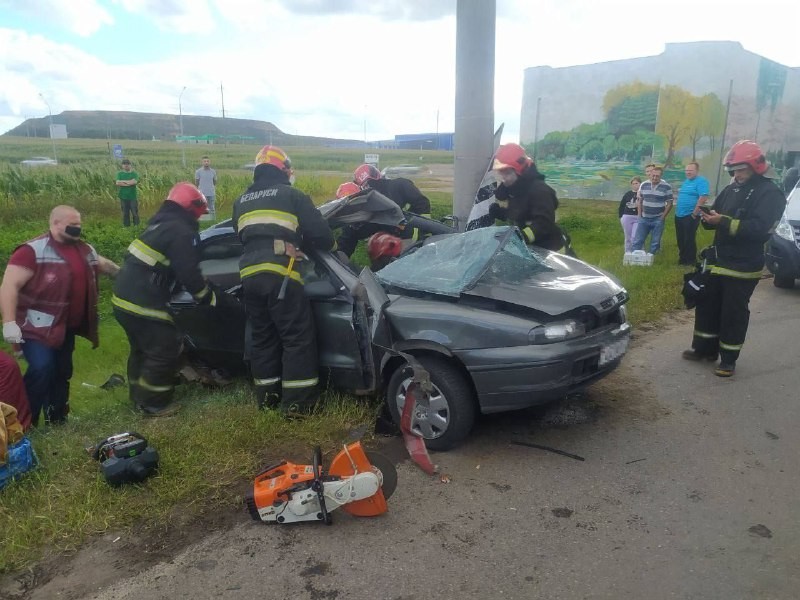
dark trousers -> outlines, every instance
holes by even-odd
[[[675,226],[676,236],[679,253],[679,263],[683,265],[695,265],[697,258],[696,234],[700,219],[694,218],[691,214],[683,217],[675,217]]]
[[[127,370],[131,402],[146,412],[158,411],[169,405],[173,400],[181,349],[181,336],[173,323],[140,317],[120,310],[114,307],[114,316],[126,332],[130,346]]]
[[[280,275],[259,274],[243,279],[243,299],[252,330],[252,341],[250,366],[260,403],[267,395],[285,411],[309,411],[314,405],[318,397],[318,361],[315,328],[310,303],[301,284],[292,280],[288,282],[284,299],[277,298],[283,279]]]
[[[40,412],[43,412],[47,423],[62,423],[66,421],[69,410],[69,382],[73,373],[73,362],[72,358],[75,342],[74,332],[67,332],[64,341],[60,347],[52,348],[38,341],[28,339],[21,345],[28,367],[23,378],[30,407],[33,426],[38,424]]]
[[[120,200],[123,226],[127,227],[131,225],[131,217],[133,221],[133,225],[139,225],[140,221],[138,210],[138,202],[137,198],[132,200]]]
[[[749,322],[749,301],[758,283],[759,279],[742,279],[711,274],[708,278],[704,295],[699,299],[695,311],[695,323],[692,347],[699,353],[713,355],[719,351],[721,362],[735,363],[739,356],[741,348],[745,340]]]

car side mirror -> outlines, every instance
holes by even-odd
[[[332,298],[337,296],[337,291],[333,284],[328,280],[317,280],[305,284],[304,289],[305,296],[311,299],[325,299]]]

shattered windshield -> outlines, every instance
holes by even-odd
[[[456,296],[480,283],[489,284],[500,281],[507,283],[522,282],[533,273],[548,270],[539,257],[531,253],[516,230],[509,227],[489,227],[446,236],[424,245],[415,252],[396,261],[383,268],[376,276],[382,283],[400,288]]]

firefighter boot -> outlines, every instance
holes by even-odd
[[[173,415],[179,411],[181,407],[179,404],[173,402],[174,390],[173,386],[160,386],[160,389],[149,384],[140,378],[138,385],[131,387],[131,396],[134,401],[135,406],[142,411],[144,417],[164,417]]]
[[[255,389],[256,399],[259,410],[264,410],[268,408],[275,409],[281,404],[281,389],[279,385],[257,385]]]

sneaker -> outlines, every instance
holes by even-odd
[[[716,376],[723,377],[730,377],[734,375],[735,369],[735,363],[730,363],[720,362],[720,363],[714,372]]]
[[[158,408],[142,406],[138,406],[142,411],[144,417],[154,418],[171,416],[177,413],[181,408],[181,404],[169,404],[165,406]]]
[[[686,360],[697,362],[704,360],[711,362],[716,361],[718,357],[718,353],[710,354],[705,354],[698,352],[693,349],[682,351],[682,358]]]

